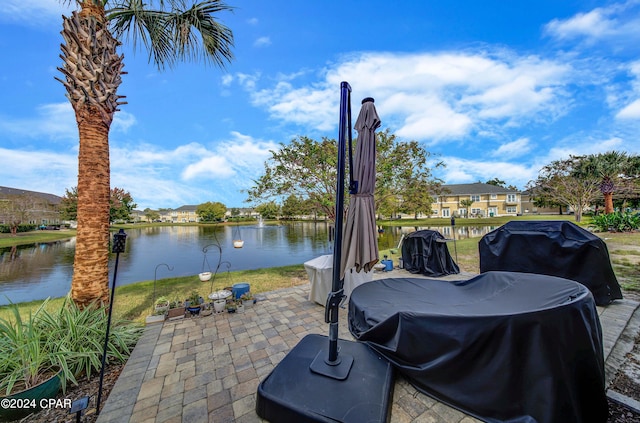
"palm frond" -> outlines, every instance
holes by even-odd
[[[212,61],[216,66],[224,67],[226,63],[232,60],[233,33],[230,29],[215,19],[216,14],[233,8],[218,0],[207,0],[188,6],[184,0],[160,1],[155,4],[160,9],[152,10],[148,9],[149,5],[141,0],[120,0],[116,6],[107,11],[107,17],[110,21],[116,38],[131,42],[135,49],[141,42],[149,53],[149,61],[155,64],[161,69],[167,66],[171,67],[178,61],[196,61],[201,59],[205,62]]]

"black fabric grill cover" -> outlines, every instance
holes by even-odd
[[[594,234],[568,221],[511,221],[482,237],[479,243],[480,272],[495,271],[504,271],[525,272],[549,275],[574,280],[584,285],[592,292],[597,305],[603,306],[610,304],[614,299],[623,299],[620,287],[612,268],[606,243]]]
[[[574,281],[550,276],[515,272],[488,272],[466,281],[447,281],[435,279],[395,278],[378,280],[356,287],[350,298],[348,320],[350,332],[358,339],[386,357],[420,391],[486,421],[533,422],[544,423],[607,422],[608,406],[605,394],[605,378],[601,327],[593,297],[586,287]]]
[[[429,276],[441,276],[460,273],[459,268],[450,255],[444,236],[437,231],[429,230],[420,230],[409,234],[402,242],[402,256],[404,268],[411,273],[418,273]]]

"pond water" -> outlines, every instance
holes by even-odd
[[[196,275],[203,271],[214,271],[220,259],[218,248],[211,245],[217,243],[222,247],[222,264],[219,273],[228,270],[245,270],[299,264],[324,254],[332,254],[333,247],[329,223],[294,222],[279,225],[231,226],[168,226],[127,229],[126,251],[120,255],[117,279],[118,286],[140,281],[191,275]],[[70,289],[75,245],[75,238],[67,240],[0,249],[0,305],[66,295]],[[403,234],[423,229],[439,230],[447,239],[452,237],[452,227],[383,227],[384,231],[379,234],[379,249],[396,248]],[[496,227],[455,227],[456,239],[483,235]],[[233,248],[233,239],[241,238],[244,242],[243,248]],[[110,272],[113,271],[115,256],[110,258]],[[202,249],[208,246],[206,254]],[[166,266],[173,267],[171,272]]]

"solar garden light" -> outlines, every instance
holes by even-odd
[[[96,406],[96,414],[99,414],[102,392],[105,365],[107,353],[112,313],[113,307],[119,256],[119,254],[125,251],[126,234],[122,228],[113,236],[112,253],[116,254],[113,279],[112,281],[111,294],[109,306],[106,332],[102,359],[100,376],[98,394]]]

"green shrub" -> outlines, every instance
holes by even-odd
[[[37,385],[59,371],[62,371],[61,383],[65,389],[67,379],[76,382],[73,373],[67,364],[67,360],[71,357],[56,351],[54,338],[49,337],[47,332],[43,330],[37,322],[38,317],[44,312],[47,300],[27,319],[23,319],[16,304],[10,304],[13,319],[0,318],[0,395],[8,395],[14,391],[20,391]]]
[[[613,232],[625,232],[635,230],[640,228],[640,212],[632,213],[616,211],[616,212],[609,214],[603,214],[597,215],[592,218],[592,226],[594,226],[597,231],[606,232],[606,231]]]
[[[55,346],[56,351],[66,354],[74,353],[73,358],[68,364],[75,376],[84,373],[85,377],[90,377],[93,372],[100,370],[107,324],[107,309],[93,305],[81,309],[67,296],[62,307],[56,312],[52,313],[45,310],[41,315],[38,323],[52,338],[57,339]],[[143,326],[112,317],[107,353],[106,363],[122,363],[126,361],[143,331]]]
[[[33,231],[37,229],[37,225],[33,224],[20,224],[22,225],[18,225],[17,230],[18,233],[25,232],[29,232]],[[6,224],[2,224],[1,226],[0,224],[0,233],[10,233],[11,226]]]
[[[27,387],[35,385],[46,375],[58,369],[62,372],[63,391],[67,381],[77,384],[77,377],[83,375],[89,378],[95,372],[100,370],[108,317],[105,308],[91,306],[80,310],[68,296],[59,311],[51,312],[46,310],[47,299],[27,320],[22,318],[17,305],[11,303],[12,319],[0,318],[0,394],[11,392],[14,386]],[[126,361],[142,332],[142,326],[112,318],[106,359],[107,363],[122,362]]]

